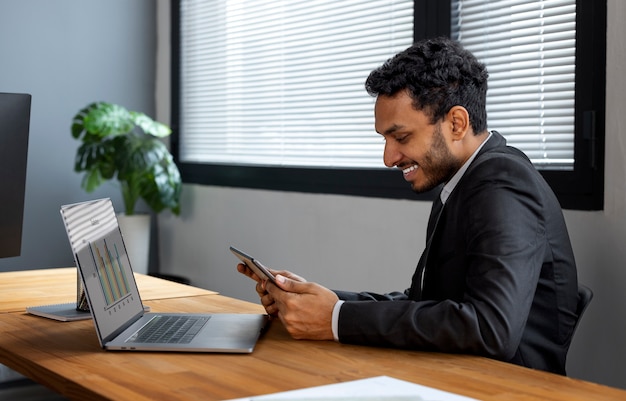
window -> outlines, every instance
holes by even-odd
[[[412,44],[413,0],[330,1],[286,1],[230,0],[226,2],[182,1],[181,6],[186,22],[181,31],[181,72],[185,78],[181,83],[181,133],[180,156],[183,161],[274,166],[340,167],[381,167],[382,141],[373,133],[372,99],[363,89],[364,77],[384,60]]]
[[[478,58],[486,64],[489,72],[489,89],[487,99],[488,126],[500,130],[507,138],[508,143],[523,150],[539,169],[558,169],[573,170],[574,164],[575,77],[576,23],[576,0],[550,1],[500,1],[496,2],[452,0],[452,37],[460,42]]]
[[[511,144],[525,151],[555,190],[564,208],[602,209],[603,195],[604,67],[606,4],[602,2],[565,0],[541,1],[428,0],[314,1],[282,1],[262,2],[251,0],[208,2],[174,1],[173,12],[173,149],[185,182],[281,190],[415,199],[430,198],[430,194],[414,195],[397,171],[386,169],[382,162],[383,143],[373,129],[373,101],[362,87],[369,72],[395,53],[409,46],[413,38],[451,34],[486,63],[491,76],[488,97],[489,128],[502,132]]]

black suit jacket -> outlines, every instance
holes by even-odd
[[[533,368],[564,374],[567,350],[576,319],[577,277],[575,262],[561,208],[551,189],[522,152],[506,145],[505,139],[494,131],[447,200],[435,230],[427,259],[426,264],[423,291],[415,291],[419,274],[414,275],[413,290],[386,294],[336,292],[345,302],[340,309],[338,332],[340,342],[481,355]]]

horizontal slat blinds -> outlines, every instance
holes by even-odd
[[[517,0],[452,0],[452,35],[486,64],[490,74],[487,104],[489,128],[497,130],[505,136],[510,144],[523,150],[538,168],[573,170],[574,156],[574,120],[576,4],[575,0],[541,0],[537,1]]]
[[[373,101],[363,90],[363,83],[370,71],[392,55],[411,45],[413,29],[413,2],[404,0],[340,1],[262,1],[258,0],[200,1],[182,0],[181,5],[181,56],[180,159],[185,162],[328,167],[382,167],[382,141],[373,132]],[[504,134],[512,145],[524,150],[539,168],[572,170],[574,156],[575,0],[528,1],[524,0],[453,0],[452,31],[454,37],[486,63],[490,74],[488,98],[488,126]]]
[[[413,30],[413,0],[282,0],[265,1],[257,0],[200,1],[182,0],[181,5],[180,159],[185,162],[325,167],[384,167],[382,162],[383,142],[373,129],[373,99],[364,91],[364,82],[370,71],[396,53],[411,45]]]

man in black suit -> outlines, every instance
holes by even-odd
[[[347,343],[481,355],[533,368],[564,374],[569,340],[576,322],[577,278],[575,262],[561,208],[553,192],[523,153],[509,146],[499,133],[487,130],[485,106],[488,74],[484,65],[457,43],[449,39],[439,38],[419,42],[394,57],[370,74],[366,82],[366,90],[375,98],[375,129],[385,139],[384,162],[388,167],[397,167],[416,193],[442,187],[434,202],[427,231],[427,242],[409,288],[402,292],[383,294],[332,291],[286,271],[275,271],[279,285],[263,282],[243,265],[238,266],[239,271],[257,280],[256,289],[267,312],[279,318],[293,337],[299,339],[336,340]]]

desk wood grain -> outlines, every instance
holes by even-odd
[[[0,272],[0,312],[11,312],[24,311],[26,307],[39,305],[75,302],[77,289],[77,268],[54,268],[46,269],[6,272]],[[167,286],[163,285],[164,280],[151,276],[135,273],[137,284],[142,300],[150,300],[162,298],[172,298],[216,294],[216,292],[178,283],[170,282]]]
[[[21,313],[0,314],[0,362],[73,399],[88,400],[219,400],[271,393],[384,375],[484,400],[550,400],[555,401],[626,400],[626,391],[521,367],[480,357],[387,349],[340,344],[330,341],[298,341],[291,339],[279,321],[274,321],[259,341],[254,352],[248,355],[117,352],[100,350],[92,321],[61,323]],[[214,312],[263,313],[259,305],[218,295],[146,301],[154,311],[171,312]]]

